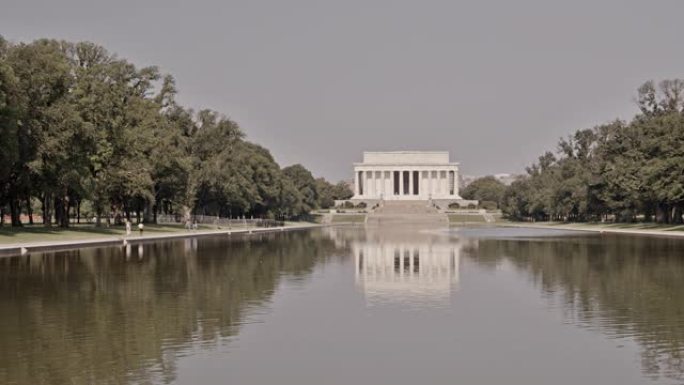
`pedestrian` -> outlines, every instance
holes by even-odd
[[[143,223],[139,223],[138,225],[139,233],[140,231],[140,236],[144,236],[143,235],[144,226]]]
[[[131,222],[127,219],[126,218],[125,223],[126,236],[130,236],[131,234]]]

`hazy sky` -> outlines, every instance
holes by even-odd
[[[93,41],[139,65],[155,65],[176,77],[180,102],[194,108],[213,108],[240,122],[249,139],[269,148],[281,165],[302,163],[317,175],[335,179],[351,178],[351,162],[360,161],[362,150],[450,150],[452,159],[461,162],[462,173],[479,175],[502,172],[520,172],[544,150],[554,148],[558,138],[580,128],[587,128],[615,118],[630,118],[635,112],[634,90],[645,80],[684,77],[684,1],[583,1],[452,1],[346,0],[334,1],[109,0],[0,0],[0,34],[11,41],[27,41],[41,37]]]

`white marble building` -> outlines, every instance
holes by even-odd
[[[354,163],[354,200],[372,201],[377,200],[460,200],[459,192],[459,172],[458,163],[450,162],[448,151],[393,151],[391,152],[363,152],[363,162]]]

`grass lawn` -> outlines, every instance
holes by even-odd
[[[487,223],[483,215],[478,215],[456,214],[448,214],[449,219],[449,223]]]
[[[6,226],[0,227],[0,244],[10,244],[55,241],[115,237],[119,237],[125,235],[125,230],[124,226],[103,227],[99,228],[89,224],[74,225],[67,229],[55,227],[45,227],[41,225],[26,225],[22,227],[14,227]],[[144,235],[154,235],[173,232],[186,231],[183,225],[169,224],[165,225],[145,224],[144,229]],[[200,225],[198,230],[212,230],[216,227],[208,225]],[[131,237],[140,235],[135,224],[134,223]]]
[[[366,215],[358,215],[351,214],[347,215],[333,215],[332,219],[332,223],[364,223],[366,218]]]

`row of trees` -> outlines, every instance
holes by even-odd
[[[13,226],[21,225],[20,216],[23,212],[31,218],[37,204],[45,224],[50,225],[54,219],[60,226],[67,227],[71,217],[79,217],[82,204],[92,207],[99,225],[102,218],[131,216],[133,212],[149,221],[155,221],[157,213],[179,213],[188,216],[192,213],[227,216],[248,215],[278,217],[298,217],[317,207],[330,205],[332,200],[350,197],[352,192],[343,184],[332,185],[323,179],[316,180],[301,164],[281,169],[267,149],[248,141],[237,123],[214,111],[206,110],[195,112],[178,104],[175,99],[177,92],[173,77],[160,73],[156,67],[139,68],[94,44],[86,42],[75,43],[44,39],[28,43],[12,44],[0,37],[0,219],[9,211]]]
[[[636,100],[641,112],[629,122],[615,121],[590,129],[579,130],[569,137],[559,141],[557,152],[546,152],[532,166],[528,167],[526,176],[516,181],[506,189],[500,200],[500,207],[508,217],[518,220],[550,220],[583,221],[611,220],[628,222],[640,220],[679,224],[683,222],[684,200],[684,80],[663,80],[657,85],[650,80],[639,88]]]

